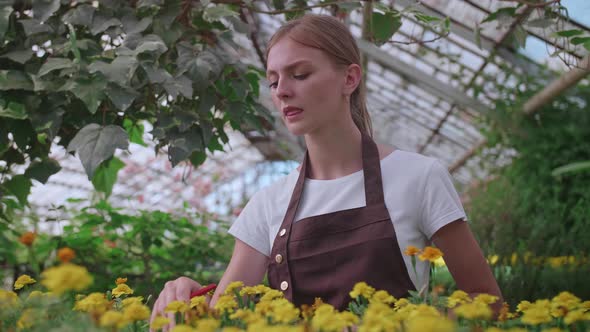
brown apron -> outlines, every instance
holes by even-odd
[[[349,293],[357,282],[363,281],[378,290],[385,290],[397,298],[409,296],[408,290],[416,290],[410,278],[399,247],[392,222],[384,201],[379,155],[377,147],[371,138],[362,134],[362,151],[366,206],[309,217],[294,223],[294,218],[302,196],[305,178],[308,177],[309,159],[307,151],[285,216],[279,231],[274,241],[268,267],[268,279],[271,287],[283,291],[284,295],[296,305],[311,304],[317,296],[341,310],[346,308],[351,300]]]

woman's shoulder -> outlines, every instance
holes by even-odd
[[[407,171],[422,172],[428,172],[431,167],[440,160],[436,158],[432,157],[391,146],[385,145],[378,145],[379,149],[382,165],[402,169]]]

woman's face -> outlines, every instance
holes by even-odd
[[[315,132],[325,126],[344,118],[347,103],[346,94],[346,69],[338,70],[329,57],[321,50],[300,44],[287,37],[282,37],[270,50],[267,61],[267,76],[273,101],[289,131],[297,136]]]

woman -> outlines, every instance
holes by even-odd
[[[500,291],[488,265],[466,222],[466,216],[447,170],[435,159],[373,143],[370,120],[366,109],[359,50],[346,26],[331,16],[307,15],[284,25],[271,39],[267,49],[267,75],[274,104],[291,134],[304,136],[307,149],[306,155],[300,167],[284,178],[255,194],[229,230],[236,240],[232,258],[211,300],[212,306],[230,282],[239,280],[248,285],[259,284],[267,271],[270,286],[283,291],[286,297],[298,305],[312,302],[317,296],[341,309],[349,302],[348,293],[356,282],[363,281],[378,289],[385,289],[396,297],[407,296],[408,292],[428,284],[429,270],[428,262],[419,262],[414,275],[409,257],[404,257],[402,250],[411,245],[421,248],[432,242],[445,253],[445,261],[459,288],[471,294],[486,293],[501,297]],[[195,281],[183,277],[167,283],[154,305],[153,316],[174,300],[188,301],[190,292],[202,287]]]

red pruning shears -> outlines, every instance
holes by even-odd
[[[191,298],[199,296],[202,296],[214,291],[216,289],[217,285],[215,284],[210,284],[206,286],[201,288],[198,290],[191,292],[190,297]]]

